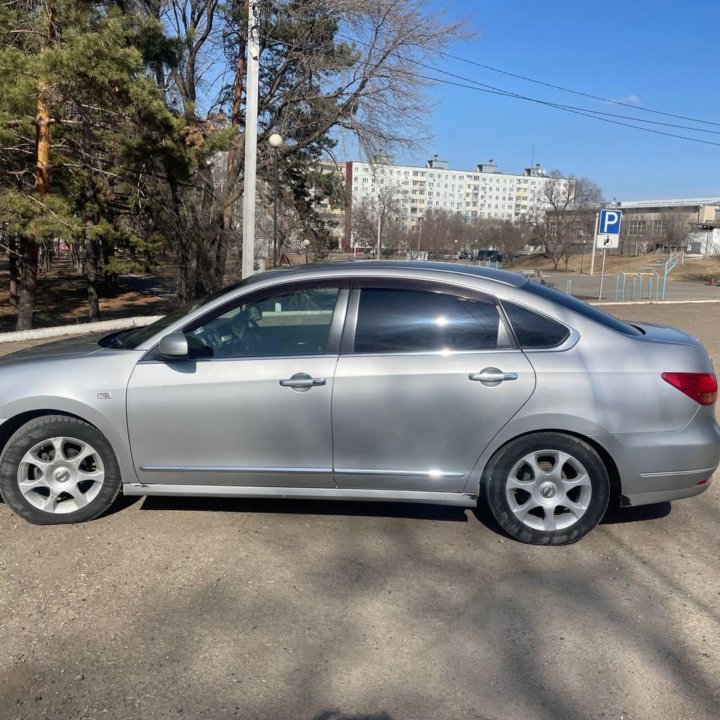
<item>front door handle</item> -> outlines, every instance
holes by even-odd
[[[283,387],[289,387],[298,391],[306,391],[315,386],[321,386],[326,384],[326,378],[315,378],[306,373],[296,373],[288,379],[280,379],[279,384]]]
[[[471,381],[478,381],[489,386],[495,386],[505,381],[517,380],[518,376],[517,372],[504,372],[498,368],[488,367],[477,373],[472,373],[468,376]]]

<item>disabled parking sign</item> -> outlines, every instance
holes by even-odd
[[[600,213],[596,238],[596,247],[599,249],[613,249],[619,247],[619,239],[622,214],[622,210],[612,209],[602,209]]]

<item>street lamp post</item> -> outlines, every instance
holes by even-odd
[[[311,244],[309,238],[308,240],[307,238],[302,241],[302,245],[304,249],[305,255],[305,264],[308,264],[309,261],[308,256],[309,249]]]
[[[278,177],[279,149],[283,144],[283,137],[278,133],[273,133],[269,138],[269,143],[273,149],[274,159],[274,176],[273,180],[274,186],[273,211],[273,267],[278,266],[278,223],[277,219],[278,207]]]
[[[581,242],[581,260],[580,275],[584,274],[583,273],[583,266],[585,247],[586,241],[583,239]]]

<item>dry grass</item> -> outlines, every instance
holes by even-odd
[[[720,277],[720,259],[714,258],[696,258],[686,259],[684,264],[676,266],[670,276],[673,281],[685,281],[706,283],[711,277]],[[667,255],[648,254],[639,256],[608,255],[606,261],[606,271],[613,272],[662,271],[663,263],[667,259]],[[507,269],[517,271],[525,268],[553,272],[553,263],[548,259],[539,255],[520,258],[503,266]],[[581,266],[581,254],[571,256],[566,271],[564,263],[560,263],[557,271],[579,273]],[[586,252],[582,265],[583,273],[588,274],[591,258],[590,252]],[[600,253],[596,257],[596,269],[599,269],[602,258]]]

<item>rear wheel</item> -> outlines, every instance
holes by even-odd
[[[606,510],[609,497],[609,481],[607,469],[595,450],[583,440],[559,433],[538,433],[515,439],[499,450],[489,463],[485,474],[488,504],[497,521],[508,534],[520,541],[533,544],[560,545],[576,542],[597,525]]]
[[[17,430],[8,442],[0,459],[0,493],[7,504],[19,515],[35,524],[56,524],[85,521],[96,517],[108,509],[118,494],[121,483],[118,465],[111,447],[103,435],[93,426],[77,418],[56,415],[40,417],[30,421]]]

